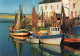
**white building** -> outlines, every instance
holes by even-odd
[[[67,17],[74,18],[72,17],[76,17],[80,14],[80,10],[79,3],[80,5],[80,0],[53,0],[45,1],[46,0],[42,1],[39,3],[39,15],[43,14],[42,13],[42,9],[44,13],[44,15],[46,19],[51,17],[50,14],[50,13],[55,11],[57,14],[61,14],[61,11],[62,1],[63,3],[66,16]]]
[[[46,19],[50,18],[50,13],[54,11],[56,11],[59,15],[61,12],[61,1],[56,1],[58,0],[52,2],[50,1],[51,2],[44,1],[39,3],[39,15],[43,14],[42,13],[42,9],[43,9],[44,15],[46,18]]]
[[[70,18],[74,17],[78,17],[79,14],[80,16],[80,0],[70,0]]]

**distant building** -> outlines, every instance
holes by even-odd
[[[39,15],[43,14],[42,13],[42,9],[43,10],[45,19],[51,19],[51,15],[52,17],[51,13],[55,11],[57,14],[57,15],[61,14],[61,10],[62,2],[63,1],[64,8],[66,16],[66,17],[70,17],[71,19],[75,17],[79,17],[77,16],[80,15],[80,10],[79,3],[80,5],[80,0],[44,0],[40,2],[39,5]]]

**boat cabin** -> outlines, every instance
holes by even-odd
[[[61,27],[50,27],[50,35],[53,35],[60,34],[61,29],[59,28]]]

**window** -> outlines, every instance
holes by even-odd
[[[58,30],[59,32],[59,27]]]
[[[51,4],[51,9],[53,9],[52,5]]]
[[[55,28],[55,31],[57,31],[57,28]]]
[[[48,20],[48,12],[46,12],[46,17]]]
[[[75,17],[77,17],[77,11],[75,11]]]
[[[45,6],[45,10],[47,10],[47,6]]]
[[[73,20],[73,11],[71,11],[71,17]]]
[[[59,10],[59,5],[57,5],[57,10]]]
[[[75,9],[75,4],[73,4],[73,9]]]
[[[41,7],[41,11],[43,9],[42,5]]]
[[[48,12],[46,12],[47,17],[48,16]]]

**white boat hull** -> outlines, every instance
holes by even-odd
[[[39,39],[26,39],[26,43],[27,42],[35,44],[39,44]]]
[[[26,42],[30,43],[30,38],[29,40],[27,37]]]
[[[39,39],[31,39],[31,43],[38,44],[39,43]]]
[[[61,41],[62,38],[54,38],[50,39],[40,39],[40,42],[43,43],[49,44],[60,45]]]

